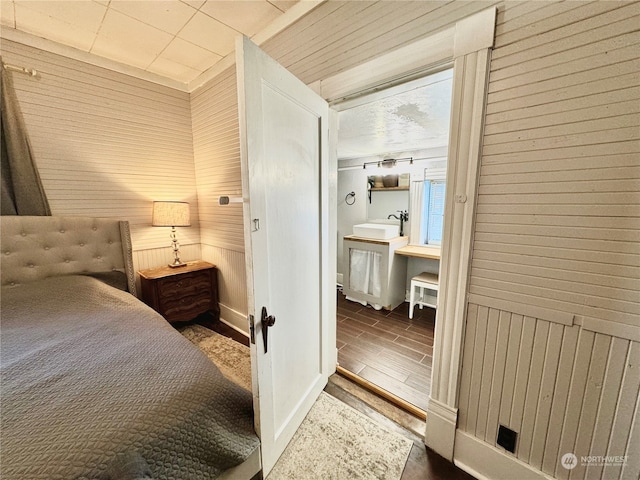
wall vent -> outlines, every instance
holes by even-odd
[[[517,432],[514,431],[502,425],[499,425],[498,433],[497,438],[497,444],[501,446],[506,450],[512,453],[516,453],[515,452],[517,437]]]

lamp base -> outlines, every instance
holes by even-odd
[[[187,264],[181,261],[179,257],[179,245],[177,239],[176,231],[175,226],[173,226],[171,232],[170,236],[172,240],[172,246],[174,255],[174,259],[173,263],[167,265],[172,268],[183,267],[187,265]]]
[[[168,264],[169,267],[174,268],[183,267],[187,265],[186,263],[171,263],[173,264]]]

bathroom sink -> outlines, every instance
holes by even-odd
[[[353,225],[353,234],[359,237],[382,240],[394,238],[399,236],[399,226],[397,225],[381,224],[368,223],[364,224]]]

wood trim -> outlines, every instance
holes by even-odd
[[[584,330],[629,340],[636,342],[640,342],[640,326],[624,324],[617,322],[613,322],[592,317],[587,316],[583,317],[575,316],[575,323],[581,325]]]
[[[426,420],[427,416],[426,412],[410,403],[391,393],[383,389],[371,382],[338,365],[336,367],[336,372],[368,390],[385,399],[422,420]]]
[[[501,450],[486,443],[458,429],[455,434],[456,456],[453,463],[458,467],[479,479],[504,478],[524,478],[532,480],[550,480],[550,477]]]
[[[510,301],[505,300],[472,293],[469,296],[469,303],[474,304],[518,314],[568,326],[574,325],[574,315],[571,313]]]
[[[327,183],[326,187],[327,202],[324,207],[326,216],[325,224],[328,229],[327,261],[323,277],[329,285],[333,277],[338,277],[338,241],[336,233],[338,229],[338,178],[337,174],[338,168],[337,148],[338,140],[338,126],[339,118],[337,112],[329,107],[328,128],[328,156],[327,175],[323,177]],[[325,353],[325,368],[327,372],[335,371],[337,364],[337,319],[337,304],[335,300],[335,293],[333,289],[325,288],[322,297],[322,306],[326,320],[325,324],[327,328],[327,337],[332,339],[331,346]],[[342,280],[342,273],[339,278]]]
[[[456,427],[458,420],[458,410],[435,400],[431,395],[429,399],[428,415],[426,421],[424,444],[438,452],[441,451],[453,455],[456,433]],[[433,447],[437,447],[437,450]]]
[[[220,308],[221,311],[219,320],[226,325],[249,339],[249,335],[248,331],[249,327],[247,317],[246,315],[241,313],[226,305],[221,303]]]
[[[490,50],[486,49],[454,59],[454,70],[453,111],[449,144],[450,159],[447,172],[447,191],[453,194],[447,196],[440,268],[440,280],[441,286],[436,319],[433,362],[431,399],[451,408],[457,408],[459,390],[468,294],[473,236],[483,129],[483,125],[490,60]],[[428,446],[447,459],[454,461],[455,436],[443,418],[442,422],[427,423],[425,439]],[[443,435],[441,429],[446,429]]]
[[[455,59],[454,72],[453,113],[450,141],[450,158],[447,175],[447,191],[452,193],[448,198],[445,208],[445,228],[443,233],[442,254],[440,265],[440,295],[436,321],[431,397],[443,404],[456,408],[458,400],[459,380],[468,289],[475,209],[476,205],[485,98],[489,68],[490,52],[486,50]],[[428,445],[446,458],[453,460],[453,451],[445,451],[436,445]]]
[[[410,74],[420,72],[430,67],[435,68],[452,58],[455,33],[455,27],[451,27],[443,31],[419,41],[380,56],[370,61],[321,81],[321,87],[322,96],[330,102],[335,102],[346,98],[361,91],[365,91],[378,84],[405,78]],[[429,52],[426,60],[425,52]]]
[[[451,26],[425,38],[394,50],[348,70],[322,80],[320,86],[322,96],[332,103],[344,99],[382,83],[389,83],[414,76],[420,76],[428,69],[435,69],[465,55],[492,47],[497,11],[494,6],[460,20]]]

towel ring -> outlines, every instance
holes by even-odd
[[[345,196],[345,203],[348,205],[352,205],[354,204],[356,200],[356,196],[355,192],[352,191]],[[348,200],[352,199],[352,201],[351,202]]]

